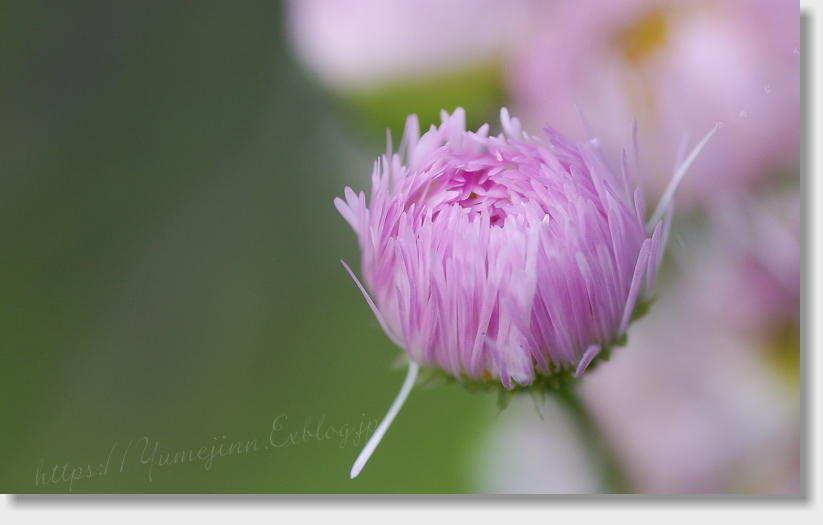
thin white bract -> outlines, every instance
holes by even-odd
[[[417,378],[419,367],[416,363],[410,362],[406,378],[397,397],[383,420],[365,446],[356,460],[351,471],[351,479],[354,479],[359,474],[374,451],[382,439],[385,433],[407,398]]]

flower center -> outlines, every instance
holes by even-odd
[[[667,21],[664,13],[655,9],[648,12],[619,34],[616,39],[615,44],[621,50],[628,61],[635,65],[665,45],[667,34]]]
[[[507,213],[505,209],[512,203],[510,191],[506,186],[496,183],[489,175],[489,169],[475,171],[456,170],[449,179],[446,190],[455,192],[455,196],[444,203],[446,205],[455,204],[469,210],[470,219],[484,211],[489,214],[491,225],[502,225]]]

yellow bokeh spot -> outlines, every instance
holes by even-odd
[[[615,43],[629,62],[636,64],[665,45],[667,33],[667,21],[663,12],[659,10],[653,10],[648,12],[633,24],[618,35]]]
[[[799,388],[801,371],[800,352],[801,348],[800,341],[800,326],[793,322],[786,322],[774,330],[770,335],[767,347],[767,360],[774,370],[788,383]]]

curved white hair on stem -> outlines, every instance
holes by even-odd
[[[398,395],[386,415],[357,458],[352,468],[350,475],[352,480],[358,476],[380,442],[402,406],[405,402],[417,378],[419,367],[416,363],[410,361],[406,378]]]

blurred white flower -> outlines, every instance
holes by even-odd
[[[497,494],[589,494],[604,492],[598,466],[593,462],[585,443],[581,438],[569,413],[549,398],[543,408],[543,418],[538,418],[532,400],[525,396],[518,396],[512,400],[509,406],[496,417],[492,430],[481,440],[479,452],[473,457],[471,481],[475,492]]]

